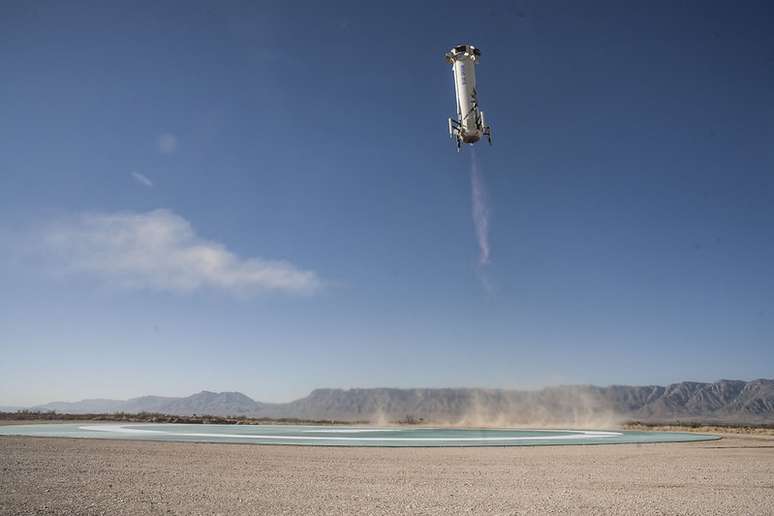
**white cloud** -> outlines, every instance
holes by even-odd
[[[146,176],[138,172],[131,172],[132,177],[139,183],[146,187],[151,188],[154,186],[153,182]]]
[[[218,289],[238,294],[247,294],[259,291],[279,291],[297,293],[311,293],[321,288],[323,284],[315,272],[302,270],[287,261],[272,261],[255,258],[240,258],[218,243],[199,238],[187,220],[168,210],[155,210],[144,213],[123,212],[110,214],[87,214],[52,227],[45,233],[45,242],[50,253],[69,270],[95,275],[110,283],[124,287],[186,292],[204,288]]]
[[[174,153],[177,148],[177,139],[175,135],[170,133],[163,133],[158,138],[158,145],[159,149],[162,153],[169,154]]]

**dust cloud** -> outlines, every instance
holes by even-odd
[[[399,408],[393,404],[390,411],[380,408],[374,411],[370,420],[373,424],[383,426],[405,423],[455,427],[567,428],[588,429],[619,428],[626,418],[615,411],[613,402],[592,388],[584,386],[561,386],[532,391],[512,391],[493,389],[464,389],[450,394],[449,398],[439,397],[435,399],[425,396]]]

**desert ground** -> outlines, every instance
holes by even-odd
[[[728,434],[720,441],[665,444],[517,447],[505,448],[379,449],[142,442],[132,441],[18,437],[0,437],[0,514],[463,514],[774,514],[774,436]]]

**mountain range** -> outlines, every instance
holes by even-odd
[[[774,379],[758,379],[753,381],[721,380],[713,383],[683,382],[662,386],[630,386],[616,385],[605,387],[586,385],[548,387],[537,390],[513,390],[470,388],[384,388],[316,389],[306,397],[286,403],[262,403],[238,392],[218,392],[203,391],[187,397],[144,396],[127,400],[90,399],[74,402],[54,402],[29,408],[36,410],[76,414],[81,413],[149,412],[177,415],[247,416],[252,417],[347,420],[365,420],[384,422],[409,418],[429,421],[471,424],[597,424],[626,419],[654,422],[685,421],[755,423],[774,422]]]

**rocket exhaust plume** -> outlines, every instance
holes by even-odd
[[[489,209],[487,205],[487,197],[483,182],[479,164],[475,149],[471,148],[471,184],[472,206],[472,215],[479,247],[479,265],[484,266],[488,265],[490,261],[489,222]]]

